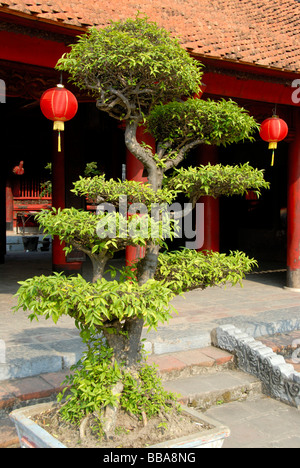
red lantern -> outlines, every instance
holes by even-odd
[[[61,145],[60,132],[64,130],[64,122],[72,119],[76,115],[78,108],[78,103],[76,98],[71,92],[64,88],[64,85],[58,83],[57,87],[52,88],[45,91],[41,97],[40,102],[41,111],[45,117],[54,122],[53,126],[53,130],[58,131],[58,151],[61,152]]]
[[[277,147],[277,143],[285,139],[288,133],[288,126],[285,121],[281,119],[277,116],[273,114],[273,117],[267,119],[261,124],[260,137],[265,141],[269,142],[269,149],[273,150],[272,155],[272,159],[271,166],[275,165],[274,164],[274,152]]]

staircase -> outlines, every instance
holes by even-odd
[[[235,367],[233,355],[227,352],[211,346],[202,349],[172,353],[151,357],[149,360],[157,364],[166,389],[172,392],[179,394],[178,400],[182,403],[203,410],[207,409],[213,405],[249,398],[261,393],[261,384],[259,380],[236,369]]]

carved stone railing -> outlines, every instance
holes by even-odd
[[[300,408],[300,373],[296,372],[292,364],[287,364],[283,356],[275,354],[272,349],[266,346],[240,330],[233,325],[223,325],[213,330],[212,335],[212,344],[235,355],[236,361],[238,368],[257,377],[262,381],[263,387],[263,392],[267,395],[295,407]]]

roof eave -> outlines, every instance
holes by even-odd
[[[38,29],[50,31],[54,33],[65,35],[76,36],[84,33],[88,30],[88,26],[78,25],[74,25],[70,23],[38,17],[32,13],[30,14],[17,10],[3,6],[0,6],[0,20]],[[186,47],[182,44],[183,47],[196,59],[204,63],[208,63],[217,67],[234,70],[244,71],[258,75],[263,75],[289,78],[293,79],[300,75],[300,70],[293,70],[257,64],[258,63],[249,62],[206,54],[198,53],[192,48]]]
[[[0,6],[0,20],[17,24],[24,26],[46,30],[59,34],[75,36],[83,33],[87,31],[87,27],[77,25],[73,25],[69,23],[63,22],[59,22],[56,20],[47,19],[38,17],[37,15],[29,14],[10,8]]]
[[[284,69],[276,67],[257,64],[252,62],[248,62],[240,60],[235,60],[227,58],[210,55],[205,54],[197,53],[190,49],[187,49],[191,56],[200,61],[204,64],[209,64],[216,67],[228,69],[235,69],[240,71],[244,71],[258,75],[265,75],[270,76],[270,75],[284,78],[290,78],[292,79],[298,77],[300,74],[300,70],[296,70]]]

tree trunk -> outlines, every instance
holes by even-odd
[[[147,170],[148,176],[148,182],[155,192],[159,188],[158,186],[161,182],[158,177],[158,169],[155,161],[153,157],[152,151],[145,148],[137,141],[136,134],[139,122],[138,120],[133,122],[127,123],[125,133],[125,143],[128,150],[144,165]]]
[[[103,277],[105,267],[106,267],[107,262],[111,256],[107,255],[102,257],[98,255],[99,256],[93,255],[89,255],[90,258],[92,263],[93,271],[93,275],[92,282],[95,283],[95,282]]]
[[[113,349],[114,353],[114,357],[118,364],[124,366],[129,369],[133,369],[138,368],[142,355],[141,337],[144,323],[143,319],[134,318],[128,319],[122,324],[120,323],[115,323],[110,327],[114,329],[114,333],[110,333],[104,327],[103,332],[109,347]]]
[[[137,372],[141,365],[142,359],[142,351],[141,338],[144,324],[144,320],[139,318],[134,317],[123,322],[117,321],[103,328],[103,333],[109,347],[113,349],[114,357],[116,361],[124,370],[129,372],[138,379],[138,374]],[[162,185],[163,172],[156,165],[151,153],[137,142],[136,133],[138,122],[132,122],[126,124],[125,138],[125,142],[128,149],[137,159],[143,163],[148,173],[148,181],[153,190],[157,191]],[[140,261],[138,271],[138,278],[140,286],[144,284],[155,275],[160,247],[150,241],[147,246],[145,258]],[[114,428],[117,420],[118,407],[114,407],[108,406],[104,413],[105,422],[103,426],[104,431],[107,437]],[[94,282],[103,272],[103,265],[92,259],[94,270]],[[113,390],[114,393],[121,393],[123,389],[121,382],[118,382]]]
[[[145,257],[141,259],[138,265],[138,280],[140,285],[145,284],[148,280],[153,279],[156,271],[160,246],[154,244],[151,242],[147,245]]]

